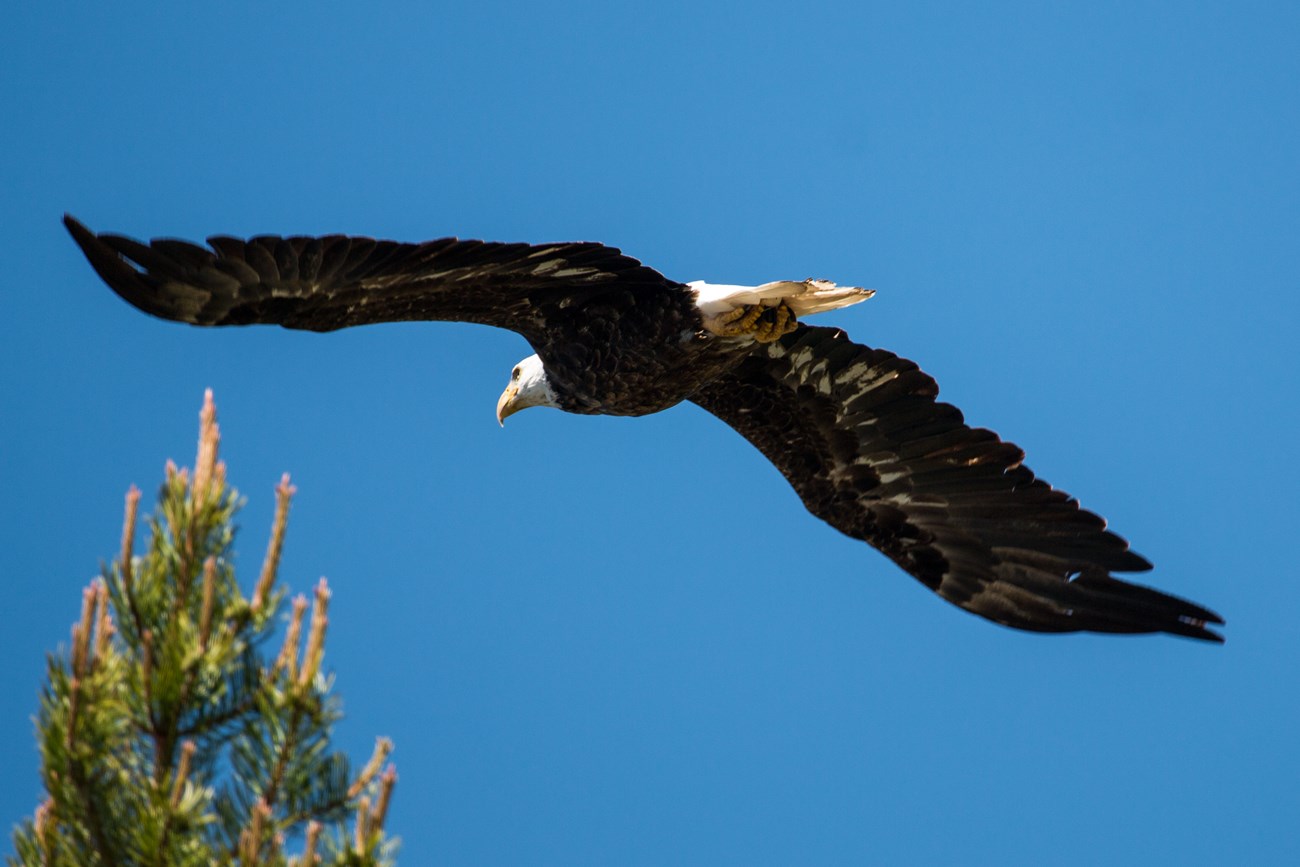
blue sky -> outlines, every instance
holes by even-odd
[[[228,3],[188,9],[55,2],[14,6],[0,35],[0,217],[7,274],[0,298],[0,570],[8,596],[0,619],[1,818],[29,815],[39,792],[31,725],[46,652],[65,640],[83,585],[117,546],[122,494],[131,482],[153,492],[167,457],[190,461],[203,388],[215,388],[232,480],[249,498],[239,543],[247,581],[259,562],[281,471],[299,486],[282,573],[298,589],[328,575],[335,592],[328,659],[349,710],[339,741],[362,758],[378,733],[394,737],[400,781],[391,818],[409,864],[1291,863],[1300,853],[1295,538],[1300,325],[1300,10],[1283,3],[568,3]],[[727,427],[689,405],[646,419],[588,419],[535,409],[497,429],[492,409],[513,363],[530,352],[519,336],[462,324],[406,324],[319,336],[267,328],[202,331],[149,319],[100,285],[57,221],[66,209],[96,228],[141,236],[344,232],[414,240],[446,235],[534,241],[593,239],[619,246],[674,278],[739,283],[816,276],[878,288],[874,300],[823,320],[920,362],[971,420],[1023,445],[1036,472],[1102,514],[1158,567],[1149,582],[1216,608],[1230,621],[1224,648],[1171,638],[1043,637],[1003,630],[943,604],[876,553],[810,518],[774,469]]]

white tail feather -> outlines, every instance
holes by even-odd
[[[875,290],[856,287],[839,287],[831,281],[810,279],[802,281],[775,281],[755,287],[707,283],[699,280],[688,284],[697,294],[697,304],[706,320],[728,313],[738,308],[758,304],[773,307],[784,301],[798,317],[829,311],[861,302],[871,297]]]

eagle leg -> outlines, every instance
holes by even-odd
[[[707,326],[710,331],[721,336],[738,336],[751,335],[757,342],[766,343],[773,342],[796,328],[798,323],[794,311],[784,300],[771,307],[760,304],[744,305],[713,318]]]

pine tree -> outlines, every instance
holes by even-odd
[[[245,596],[235,578],[232,544],[240,498],[226,483],[225,465],[218,460],[219,433],[210,390],[201,411],[198,455],[192,472],[168,462],[157,510],[149,522],[147,552],[134,555],[139,490],[128,491],[120,554],[85,591],[69,647],[50,657],[37,722],[45,800],[15,831],[13,865],[299,865],[385,865],[393,863],[397,842],[384,834],[385,819],[396,776],[392,764],[383,769],[392,744],[381,737],[370,761],[354,775],[345,756],[330,749],[330,732],[342,709],[322,666],[330,591],[322,578],[310,603],[300,594],[280,618],[286,595],[277,575],[293,488],[287,475],[280,481],[270,543],[250,598]],[[288,619],[276,656],[267,655],[277,624]]]

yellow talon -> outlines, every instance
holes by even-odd
[[[765,309],[760,305],[751,305],[741,307],[720,316],[715,321],[713,331],[723,336],[738,336],[753,332],[755,328],[755,324],[763,313]]]
[[[794,311],[783,301],[771,307],[760,304],[742,306],[716,317],[709,325],[709,331],[722,336],[737,336],[750,335],[759,343],[770,343],[793,331],[798,325]]]
[[[786,303],[782,302],[775,307],[764,311],[764,315],[754,333],[754,337],[757,342],[764,343],[774,342],[795,329],[797,325],[793,311]]]
[[[714,320],[715,324],[719,326],[726,325],[734,322],[748,312],[749,308],[742,306],[734,309],[726,313],[718,315]]]

